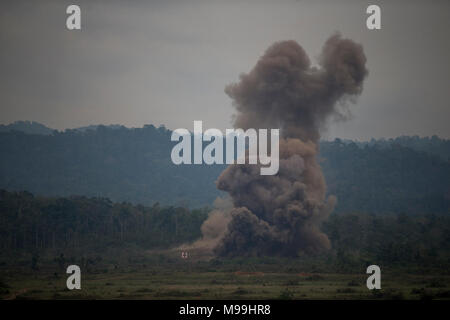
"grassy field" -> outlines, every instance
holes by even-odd
[[[206,258],[193,251],[188,259],[181,259],[177,250],[155,251],[134,251],[130,250],[104,251],[102,257],[94,255],[87,256],[77,253],[66,254],[67,260],[64,264],[58,263],[58,252],[40,256],[33,270],[32,256],[25,254],[0,260],[0,299],[450,299],[450,274],[445,267],[435,265],[431,268],[414,269],[410,266],[381,265],[381,290],[369,290],[366,286],[366,265],[352,269],[347,269],[328,263],[320,257],[316,259],[303,257],[296,259],[275,257],[218,259]],[[69,275],[64,272],[68,264],[78,264],[81,269],[81,290],[67,290],[66,281]]]
[[[400,275],[388,274],[382,276],[382,290],[368,290],[365,285],[366,275],[345,274],[293,273],[233,272],[194,272],[189,270],[183,271],[159,271],[129,270],[103,273],[90,273],[82,276],[81,289],[71,291],[66,288],[66,276],[41,272],[3,277],[0,291],[2,299],[450,299],[450,276],[441,277],[420,275]]]

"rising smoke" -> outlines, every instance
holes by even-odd
[[[329,238],[319,230],[321,223],[332,212],[336,199],[332,195],[326,199],[326,184],[317,157],[320,131],[333,116],[342,116],[347,101],[362,92],[363,81],[367,75],[366,58],[361,45],[335,34],[328,39],[324,45],[317,66],[313,66],[302,47],[296,41],[283,41],[272,44],[249,73],[241,75],[239,82],[226,87],[225,92],[230,96],[237,111],[234,122],[234,128],[280,128],[280,168],[278,174],[273,176],[261,176],[258,165],[230,165],[218,178],[217,187],[231,195],[233,208],[226,213],[226,219],[219,219],[217,211],[205,223],[209,230],[213,230],[217,236],[214,252],[220,256],[241,255],[246,256],[269,255],[297,256],[300,252],[315,253],[330,248]]]

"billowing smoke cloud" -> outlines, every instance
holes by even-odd
[[[280,141],[280,169],[278,175],[270,176],[260,176],[258,166],[253,165],[233,165],[229,167],[222,173],[217,182],[218,188],[228,192],[232,198],[235,209],[230,211],[231,219],[227,231],[215,249],[216,253],[223,255],[269,255],[276,254],[294,256],[301,250],[308,252],[316,252],[329,248],[330,244],[327,237],[319,231],[319,226],[332,210],[336,199],[332,197],[325,201],[325,195],[326,187],[320,167],[317,163],[316,158],[317,147],[313,141],[304,142],[299,139],[288,138]]]
[[[230,96],[237,111],[234,122],[234,128],[280,128],[280,168],[278,174],[273,176],[260,176],[259,165],[230,165],[218,178],[216,187],[230,194],[234,208],[227,212],[226,220],[230,222],[224,227],[224,221],[214,214],[204,223],[218,240],[214,250],[217,255],[281,255],[294,256],[302,251],[308,253],[319,252],[330,247],[330,243],[326,235],[320,231],[320,225],[333,209],[336,200],[333,196],[326,198],[326,184],[320,167],[317,162],[318,144],[321,129],[329,118],[343,114],[341,109],[349,99],[361,93],[364,79],[367,75],[366,59],[362,46],[337,34],[330,37],[323,47],[317,66],[312,66],[310,60],[301,46],[294,41],[277,42],[268,49],[249,73],[241,75],[239,82],[226,87],[225,92]]]
[[[177,252],[182,251],[188,251],[193,258],[198,257],[213,256],[213,250],[217,247],[224,237],[227,231],[227,226],[231,219],[231,210],[233,209],[233,205],[229,197],[224,198],[218,197],[214,202],[213,209],[209,214],[208,219],[201,225],[202,238],[190,244],[184,244],[175,249]]]

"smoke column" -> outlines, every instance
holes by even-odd
[[[335,34],[328,39],[324,45],[317,66],[312,66],[309,58],[296,41],[284,41],[275,43],[268,49],[249,73],[241,75],[239,82],[226,87],[225,91],[230,97],[237,112],[234,121],[234,127],[243,129],[280,128],[280,168],[278,174],[273,176],[261,176],[258,165],[230,165],[218,178],[217,187],[230,195],[233,207],[227,214],[228,225],[224,231],[223,221],[215,215],[206,221],[209,230],[214,230],[214,219],[222,224],[220,239],[214,249],[215,253],[222,256],[242,255],[246,256],[273,255],[296,256],[301,252],[314,253],[330,248],[330,243],[326,235],[320,231],[320,224],[332,212],[336,199],[332,195],[326,199],[326,184],[317,158],[320,129],[326,125],[327,120],[334,116],[342,116],[342,108],[349,99],[360,94],[363,87],[363,81],[367,75],[366,58],[361,45]]]

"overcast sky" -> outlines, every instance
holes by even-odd
[[[55,129],[62,129],[95,124],[122,124],[129,127],[139,127],[145,124],[164,125],[171,129],[182,127],[192,130],[193,120],[204,120],[204,127],[229,128],[233,111],[229,97],[224,92],[225,85],[238,80],[239,74],[250,70],[269,45],[276,41],[293,39],[303,46],[314,62],[326,38],[337,31],[363,45],[368,61],[369,74],[362,94],[352,107],[353,117],[346,122],[331,124],[323,136],[359,139],[413,135],[450,137],[450,1],[294,1],[152,1],[147,2],[115,1],[2,1],[0,5],[0,123],[6,124],[16,120],[35,120]],[[77,3],[82,9],[82,31],[66,30],[66,6]],[[368,31],[365,25],[367,5],[380,4],[382,12],[382,30]]]

